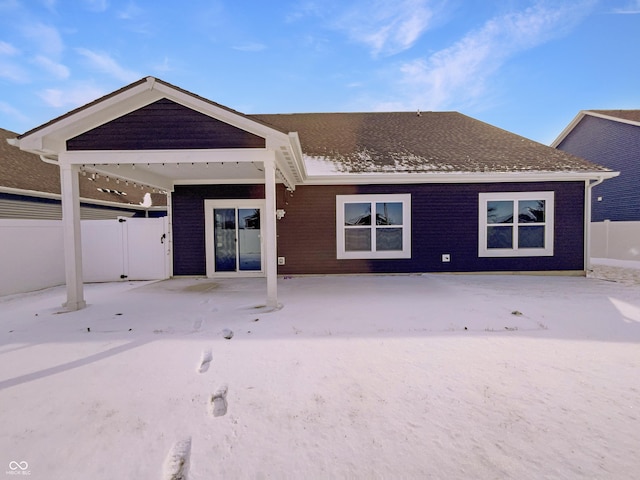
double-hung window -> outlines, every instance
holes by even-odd
[[[479,257],[547,256],[553,256],[554,222],[554,192],[502,192],[498,193],[479,193]]]
[[[411,194],[383,194],[381,195],[337,195],[336,203],[337,259],[366,259],[411,258]]]

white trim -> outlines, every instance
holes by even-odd
[[[478,257],[522,257],[545,256],[554,256],[554,226],[555,196],[553,191],[539,191],[537,192],[488,192],[479,194],[478,215],[479,236],[478,241]],[[518,213],[517,202],[523,200],[545,200],[545,220],[544,225],[545,229],[544,248],[518,248],[517,242],[519,225],[516,220]],[[507,249],[487,249],[487,229],[489,225],[487,221],[487,205],[488,201],[514,201],[514,223],[510,224],[513,228],[513,248]],[[539,224],[523,224],[534,226]],[[495,224],[499,226],[504,224]]]
[[[569,124],[550,145],[551,147],[556,148],[575,128],[582,120],[587,115],[594,117],[635,126],[640,126],[640,122],[635,121],[605,114],[588,110],[581,110]]]
[[[87,305],[84,299],[82,259],[82,246],[80,216],[79,183],[78,175],[80,167],[69,165],[61,165],[60,170],[62,197],[62,217],[65,263],[65,279],[67,295],[67,300],[63,305],[67,310],[72,311],[83,309]]]
[[[204,204],[205,228],[206,274],[208,278],[251,277],[265,277],[265,250],[264,233],[265,225],[266,203],[264,199],[255,199],[247,200],[243,199],[231,200],[205,199]],[[216,272],[215,267],[214,228],[213,210],[216,208],[258,208],[261,210],[260,221],[260,226],[261,234],[260,238],[261,256],[261,271],[254,271]]]
[[[173,222],[172,197],[172,192],[167,192],[166,196],[167,210],[167,237],[168,247],[167,270],[169,278],[174,277],[173,270],[174,261]]]
[[[336,195],[336,250],[338,259],[388,259],[411,258],[411,194],[364,194],[360,195]],[[402,203],[403,207],[402,241],[403,249],[399,251],[375,251],[375,236],[376,226],[373,221],[375,213],[375,203]],[[345,229],[344,206],[349,203],[371,203],[372,226],[370,227],[372,232],[372,251],[345,251]]]
[[[275,154],[274,158],[264,162],[265,184],[265,215],[261,215],[261,222],[264,222],[262,233],[262,238],[264,238],[264,245],[263,252],[267,254],[262,256],[262,265],[266,272],[267,282],[267,307],[273,309],[277,308],[278,304],[277,297],[277,245],[276,219],[276,173]]]
[[[602,178],[606,179],[616,177],[620,172],[604,171],[599,172],[557,172],[533,173],[523,172],[501,173],[403,173],[355,174],[343,174],[310,176],[304,179],[304,185],[348,185],[371,184],[415,184],[438,183],[508,183],[582,181]]]

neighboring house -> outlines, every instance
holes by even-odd
[[[619,176],[592,189],[592,212],[591,219],[594,223],[594,248],[591,252],[593,256],[640,261],[640,110],[586,110],[580,112],[551,145],[555,148],[581,157],[620,172]]]
[[[619,221],[640,221],[640,110],[588,110],[580,112],[554,142],[551,146],[594,162],[620,172],[618,177],[595,187],[593,193],[592,221],[599,222],[604,220]]]
[[[58,166],[43,162],[38,155],[20,150],[10,145],[6,140],[15,139],[19,134],[0,128],[0,219],[62,219],[60,178]],[[113,219],[119,217],[153,217],[166,215],[166,195],[145,187],[106,178],[89,174],[80,177],[81,219]]]
[[[411,273],[416,272],[557,272],[582,275],[586,271],[590,184],[615,176],[615,172],[575,156],[529,140],[455,112],[339,113],[245,115],[150,76],[20,135],[14,143],[22,149],[59,164],[62,181],[63,208],[67,208],[67,309],[83,308],[82,278],[76,270],[81,244],[71,233],[77,231],[78,172],[83,171],[133,181],[169,192],[173,275],[242,276],[267,276],[267,306],[277,306],[277,274]]]

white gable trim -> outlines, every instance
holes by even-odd
[[[561,142],[569,135],[582,120],[587,115],[620,123],[636,126],[640,126],[640,122],[625,119],[588,110],[581,110],[578,114],[551,144],[550,146],[556,149]]]

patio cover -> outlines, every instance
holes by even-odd
[[[152,77],[147,77],[25,133],[12,142],[21,149],[39,155],[43,161],[57,165],[60,169],[65,253],[65,269],[67,293],[66,310],[77,310],[86,306],[83,291],[78,176],[81,172],[100,175],[168,192],[168,214],[171,215],[171,193],[177,184],[231,184],[264,183],[266,208],[264,240],[267,287],[267,307],[277,307],[277,267],[275,182],[281,182],[292,191],[305,175],[298,134],[282,131],[230,109]],[[136,135],[150,133],[143,122],[137,128],[124,130],[118,138],[100,137],[101,128],[159,102],[169,102],[178,109],[188,109],[206,117],[221,128],[244,134],[257,140],[247,147],[236,144],[231,145],[222,140],[208,140],[205,149],[188,135],[190,124],[173,124],[168,136],[159,134],[149,140],[138,142]],[[84,145],[79,139],[88,137],[94,141]]]

